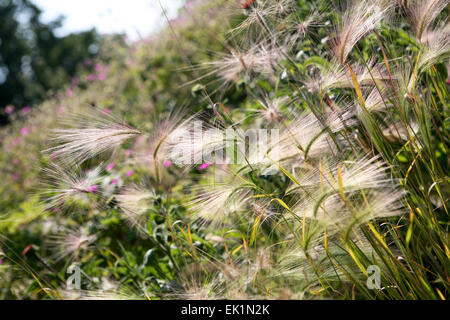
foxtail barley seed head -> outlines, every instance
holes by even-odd
[[[52,248],[53,246],[54,253],[54,257],[58,260],[68,257],[72,259],[78,258],[80,254],[85,253],[90,249],[97,238],[97,235],[90,235],[83,230],[72,230],[70,229],[60,234],[50,237],[49,243]]]
[[[96,194],[99,190],[101,179],[100,173],[102,168],[99,166],[93,169],[84,172],[79,166],[62,166],[56,163],[51,163],[48,167],[43,169],[44,176],[40,193],[46,204],[46,209],[49,210],[56,209],[65,206],[70,205],[73,200],[85,198],[90,194]]]
[[[441,12],[443,10],[449,5],[450,1],[448,0],[413,0],[409,5],[407,10],[412,24],[417,37],[421,42],[424,35],[430,28],[435,20]]]
[[[382,20],[386,11],[390,9],[389,7],[380,7],[377,1],[352,1],[350,5],[344,13],[343,15],[341,24],[338,28],[336,37],[333,41],[333,50],[337,59],[341,65],[344,65],[350,52],[358,41],[370,32],[378,28],[381,20]]]
[[[125,188],[118,194],[114,196],[116,200],[118,205],[122,211],[123,216],[130,226],[142,232],[146,230],[145,225],[148,218],[146,214],[151,207],[151,199],[155,196],[153,192],[144,188],[133,185]]]
[[[102,114],[96,112],[86,115],[77,115],[67,119],[62,123],[72,127],[67,129],[57,129],[53,131],[54,136],[51,141],[57,145],[44,151],[49,154],[54,159],[56,158],[68,164],[81,163],[104,152],[113,150],[122,144],[127,140],[141,135],[140,131],[128,125],[111,115]]]

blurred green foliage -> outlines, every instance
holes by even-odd
[[[29,0],[1,0],[0,5],[0,105],[2,109],[9,105],[13,105],[17,109],[42,102],[46,98],[51,97],[53,93],[72,81],[73,77],[82,69],[92,68],[92,61],[97,56],[101,39],[94,29],[61,37],[56,36],[56,31],[63,23],[64,19],[60,18],[49,23],[43,23],[41,19],[42,11]],[[0,124],[7,122],[7,114],[0,112]]]

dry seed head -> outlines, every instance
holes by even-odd
[[[448,24],[444,27],[439,29],[425,32],[422,37],[422,41],[424,45],[422,49],[422,53],[419,60],[418,65],[419,70],[423,70],[427,69],[433,65],[438,63],[447,61],[450,57],[450,24]]]
[[[68,230],[58,235],[50,237],[49,245],[55,250],[54,257],[59,260],[69,256],[71,259],[78,258],[82,252],[86,252],[90,249],[97,238],[97,235],[90,235],[83,231],[84,230],[78,229],[80,230]]]
[[[229,219],[230,214],[231,214],[243,207],[248,200],[251,192],[248,188],[238,186],[241,182],[234,182],[217,184],[200,187],[195,189],[196,195],[194,198],[189,204],[195,214],[195,217],[204,219],[214,225],[220,225],[226,223]]]
[[[358,1],[357,4],[354,0],[344,13],[341,24],[338,28],[337,35],[333,42],[333,50],[337,59],[342,66],[346,63],[348,55],[358,41],[370,32],[378,28],[380,23],[389,7],[381,8],[376,1]]]
[[[151,191],[142,188],[134,185],[127,187],[118,194],[114,196],[118,205],[122,211],[122,214],[131,227],[135,228],[139,231],[145,230],[145,225],[147,221],[146,213],[150,207],[149,200],[153,198],[155,194]]]
[[[53,130],[54,137],[51,139],[57,145],[44,151],[50,154],[53,159],[57,158],[68,164],[81,163],[104,152],[113,150],[129,139],[141,135],[140,131],[109,115],[96,113],[86,115],[77,115],[67,119],[63,123],[73,127],[66,129],[59,129]]]
[[[328,65],[320,69],[320,72],[305,82],[305,86],[310,92],[317,93],[322,90],[326,92],[333,89],[348,88],[353,88],[354,86],[350,71],[347,65],[342,65],[337,62],[337,60],[332,60]],[[351,67],[356,76],[359,86],[365,86],[374,85],[374,81],[377,82],[385,81],[389,80],[389,76],[383,64],[378,64],[372,59],[366,65],[354,64]]]
[[[229,54],[222,54],[221,59],[211,62],[206,63],[204,67],[212,70],[209,74],[214,74],[224,80],[228,83],[233,82],[237,82],[245,76],[258,75],[266,76],[273,74],[275,69],[283,57],[283,48],[279,48],[272,44],[265,43],[263,42],[252,46],[246,51],[242,52],[242,51],[233,49]]]
[[[46,203],[46,209],[49,210],[58,208],[70,203],[73,200],[78,197],[84,197],[89,194],[95,194],[98,190],[98,186],[102,179],[100,175],[101,169],[101,165],[95,168],[84,172],[79,166],[62,166],[53,162],[49,166],[43,169],[44,179],[42,182],[42,190],[40,193]]]
[[[417,37],[421,41],[423,40],[423,36],[430,28],[435,20],[441,12],[443,10],[447,7],[450,2],[450,0],[413,0],[408,7],[408,11],[410,19]]]

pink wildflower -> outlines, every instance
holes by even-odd
[[[163,166],[167,168],[170,167],[172,165],[172,161],[170,160],[165,160],[167,161],[164,161],[163,165],[165,165]]]
[[[103,70],[104,68],[104,66],[98,63],[94,66],[95,71],[99,72]]]
[[[201,165],[198,169],[201,171],[207,169],[210,165],[210,163],[205,163]]]
[[[27,127],[23,127],[22,129],[21,127],[20,133],[23,137],[24,136],[28,134],[29,133],[29,129]]]
[[[20,142],[20,138],[14,138],[12,141],[13,146],[18,145]]]
[[[29,106],[25,106],[21,111],[23,115],[24,115],[28,114],[31,110],[31,107]]]
[[[107,171],[111,171],[115,166],[115,163],[110,163],[106,168]]]
[[[134,173],[133,170],[129,170],[126,174],[127,177],[131,177],[133,174]]]
[[[72,97],[73,95],[73,90],[69,89],[67,89],[66,92],[66,96],[68,97]]]
[[[97,79],[100,81],[102,81],[106,79],[107,75],[106,73],[102,73],[98,75]]]
[[[7,105],[5,108],[5,113],[9,115],[13,113],[14,111],[14,106],[10,105]]]

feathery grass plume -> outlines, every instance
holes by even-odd
[[[140,187],[133,185],[124,188],[120,193],[114,196],[116,200],[118,205],[122,212],[125,219],[132,228],[136,228],[138,231],[143,232],[146,230],[145,225],[147,221],[147,212],[150,207],[149,199],[150,201],[155,195],[153,191]]]
[[[289,14],[292,11],[294,2],[293,0],[252,0],[244,2],[241,6],[241,10],[242,8],[246,17],[240,24],[229,32],[233,36],[241,34],[245,32],[246,34],[245,40],[259,40],[263,33],[263,37],[272,35],[283,21],[283,18]]]
[[[309,222],[305,232],[308,237],[312,237],[316,234],[321,234],[324,226],[326,227],[328,236],[343,232],[347,233],[357,229],[357,227],[368,221],[379,218],[385,218],[402,215],[405,211],[401,201],[404,197],[404,193],[390,187],[385,190],[371,190],[360,193],[358,189],[351,192],[346,192],[346,199],[343,199],[342,195],[338,193],[321,193],[317,191],[306,196],[300,201],[292,207],[299,217],[304,217],[315,220]],[[315,222],[318,222],[317,227],[313,227]]]
[[[295,117],[293,121],[288,125],[282,128],[279,137],[279,142],[275,145],[267,145],[273,149],[263,150],[263,154],[258,154],[249,159],[254,159],[263,158],[265,162],[269,163],[274,161],[282,165],[298,163],[303,161],[305,156],[312,157],[322,156],[327,154],[331,154],[334,150],[335,146],[331,138],[327,132],[327,128],[333,132],[338,132],[344,128],[344,122],[351,117],[351,113],[346,111],[341,114],[337,112],[332,112],[324,116],[324,126],[314,115],[305,112]],[[346,125],[350,125],[349,121]],[[264,155],[268,155],[269,159]]]
[[[347,9],[343,14],[342,21],[338,27],[337,34],[333,41],[333,50],[337,59],[341,65],[345,65],[349,54],[357,42],[370,32],[378,28],[380,23],[384,16],[386,11],[391,9],[387,7],[382,8],[377,1],[365,1],[349,1]]]
[[[316,175],[316,181],[320,181],[321,178],[325,187],[327,189],[336,191],[342,189],[346,191],[389,187],[394,183],[392,178],[387,175],[389,167],[388,167],[381,161],[380,161],[378,156],[372,157],[372,158],[366,156],[360,159],[351,161],[349,160],[339,164],[331,166],[323,176]]]
[[[219,59],[202,64],[202,68],[210,71],[205,74],[202,78],[214,75],[225,81],[220,87],[223,88],[231,83],[237,82],[245,77],[261,76],[270,78],[274,73],[279,63],[283,58],[283,53],[286,49],[278,46],[270,41],[263,41],[249,46],[249,50],[243,50],[234,48],[228,53],[223,53],[219,54]]]
[[[315,238],[306,250],[293,241],[285,247],[287,248],[281,248],[276,264],[276,272],[277,276],[291,284],[296,284],[304,294],[313,291],[318,287],[327,290],[331,283],[351,283],[351,278],[349,278],[349,272],[360,281],[364,281],[365,276],[360,269],[356,266],[354,261],[342,244],[330,238],[326,248],[323,246],[324,242],[322,238]],[[372,257],[376,254],[368,241],[362,235],[358,235],[358,237],[352,240],[366,257]]]
[[[450,0],[412,0],[408,7],[408,13],[414,29],[417,38],[421,41],[423,40],[423,37],[426,32],[432,25],[435,19],[439,16],[440,12],[446,8],[449,4]]]
[[[227,131],[219,127],[213,126],[205,122],[194,119],[191,121],[187,121],[184,125],[177,128],[171,133],[166,142],[164,154],[166,155],[166,159],[170,159],[174,163],[183,166],[189,167],[197,164],[201,164],[211,160],[207,159],[214,154],[226,148],[228,144],[227,139],[233,140],[236,135],[233,130]]]
[[[57,129],[53,130],[54,137],[50,140],[57,145],[44,151],[44,152],[49,153],[52,158],[57,158],[69,164],[77,163],[81,163],[104,152],[113,150],[129,139],[141,135],[140,131],[126,124],[114,116],[96,110],[87,114],[80,114],[64,119],[61,124],[71,127],[67,129]]]
[[[295,46],[305,39],[308,34],[312,33],[312,30],[325,25],[321,22],[323,18],[322,13],[316,12],[312,12],[304,18],[296,17],[293,19],[287,19],[286,23],[286,27],[281,30],[280,38],[283,39],[282,41],[291,47],[295,48]]]
[[[388,90],[384,87],[379,88],[375,87],[368,90],[364,98],[364,107],[361,106],[361,102],[359,100],[356,102],[354,107],[356,111],[356,113],[360,118],[364,116],[365,110],[372,113],[381,112],[386,112],[388,108],[392,106],[390,102],[390,98],[392,94],[388,92]]]
[[[329,167],[321,165],[319,170],[315,169],[310,171],[302,176],[297,177],[298,184],[292,185],[288,190],[288,194],[292,194],[295,202],[291,205],[291,209],[299,217],[305,217],[318,221],[320,225],[307,227],[312,237],[323,228],[319,226],[326,226],[328,235],[341,231],[347,231],[369,220],[376,218],[396,216],[403,213],[403,206],[401,202],[405,192],[397,190],[397,183],[387,173],[387,167],[377,157],[371,158],[365,157],[356,161],[346,161],[342,163],[334,164]],[[295,219],[288,219],[294,222]]]
[[[193,300],[210,300],[219,299],[222,294],[222,289],[218,280],[217,275],[219,271],[218,268],[218,264],[209,262],[205,263],[200,262],[189,264],[183,267],[177,278],[177,285],[171,293],[163,294],[162,299]]]
[[[409,102],[413,100],[412,93],[416,91],[417,86],[417,82],[415,79],[413,72],[413,67],[409,62],[401,61],[397,61],[394,67],[394,76],[396,80],[394,83],[395,89],[398,93],[398,97],[403,103],[403,105],[409,105]]]
[[[246,258],[242,257],[233,259],[232,264],[226,265],[222,268],[223,278],[227,289],[225,299],[240,299],[238,300],[260,299],[270,292],[275,295],[278,289],[278,284],[274,283],[273,279],[274,271],[274,261],[272,257],[272,252],[271,248],[261,247],[249,254]]]
[[[250,199],[253,192],[254,185],[244,177],[234,171],[231,165],[216,165],[207,173],[202,175],[201,184],[192,188],[193,194],[192,198],[188,204],[193,213],[193,217],[202,221],[210,223],[216,226],[222,226],[233,221],[233,220]]]
[[[98,290],[64,290],[60,291],[61,297],[65,300],[82,300],[80,301],[89,300],[111,300],[115,301],[126,300],[145,300],[145,298],[132,290],[127,288],[122,289]]]
[[[354,84],[348,66],[341,65],[337,60],[334,59],[324,66],[321,66],[313,76],[305,81],[305,85],[308,90],[313,93],[319,93],[321,90],[326,91],[336,89],[353,88]],[[352,65],[352,69],[355,74],[360,86],[365,86],[374,85],[374,82],[382,82],[390,80],[389,75],[385,69],[384,64],[376,63],[374,59],[371,59],[367,64],[367,66],[359,64]]]
[[[420,128],[417,120],[412,117],[406,127],[400,122],[391,123],[387,127],[382,129],[382,133],[385,137],[387,139],[391,142],[397,143],[400,142],[407,141],[411,138],[415,139],[420,138]]]
[[[192,124],[197,118],[197,114],[186,118],[187,110],[182,107],[177,109],[172,110],[168,116],[162,119],[155,119],[153,128],[150,135],[149,148],[145,150],[147,153],[147,150],[151,153],[152,161],[157,163],[161,162],[162,163],[167,160],[170,160],[171,150],[173,144],[182,134],[186,134]]]
[[[87,200],[87,195],[97,193],[102,179],[100,175],[101,171],[101,165],[91,170],[83,171],[78,165],[69,166],[65,166],[55,163],[50,163],[49,166],[42,170],[44,177],[41,184],[42,184],[41,190],[39,194],[44,199],[46,210],[51,210],[58,209],[65,206],[71,206],[74,200]]]
[[[75,259],[79,258],[81,254],[85,253],[93,248],[93,243],[97,240],[97,236],[88,234],[85,230],[79,229],[69,229],[64,231],[57,235],[51,236],[49,238],[48,244],[54,252],[53,258],[59,261],[64,258],[68,257],[71,259]]]
[[[181,279],[183,289],[180,293],[176,293],[175,297],[192,300],[195,299],[212,299],[241,300],[260,299],[265,296],[260,292],[266,292],[265,287],[269,285],[273,285],[270,275],[270,271],[272,267],[272,261],[268,255],[270,253],[266,250],[260,249],[248,260],[244,260],[240,257],[229,256],[226,262],[220,262],[214,263],[214,266],[205,277],[191,276],[190,277],[182,276]]]
[[[284,96],[271,99],[266,97],[265,99],[257,99],[262,108],[255,111],[260,116],[262,120],[269,124],[274,124],[279,122],[283,117],[283,113],[282,108],[290,104],[289,97]]]
[[[223,183],[219,183],[211,185],[197,187],[194,191],[196,194],[193,199],[187,204],[190,206],[195,218],[204,220],[208,223],[215,225],[223,225],[230,222],[230,217],[241,209],[250,198],[251,189],[247,188],[240,182]]]
[[[423,70],[427,69],[433,65],[437,63],[448,61],[450,57],[450,24],[447,24],[445,27],[425,32],[422,36],[422,42],[424,45],[422,48],[422,53],[419,59],[418,66],[419,70]]]
[[[343,273],[334,267],[324,247],[322,242],[316,239],[309,249],[305,252],[304,248],[295,243],[290,243],[285,249],[281,248],[279,254],[277,261],[277,276],[291,283],[296,283],[300,290],[305,292],[315,287],[320,280],[318,276],[329,281],[338,280]],[[339,247],[330,242],[329,249],[329,254],[333,257],[343,256],[346,252]],[[320,268],[320,275],[315,271],[311,261]]]

